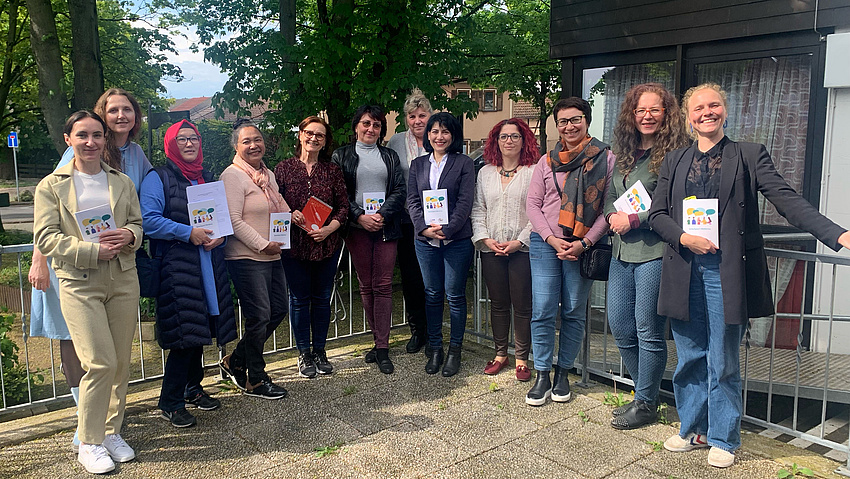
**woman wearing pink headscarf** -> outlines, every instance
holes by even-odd
[[[266,150],[263,135],[252,121],[239,119],[234,125],[231,142],[236,151],[233,162],[220,176],[225,188],[234,235],[229,239],[225,248],[225,259],[240,302],[245,331],[233,354],[223,357],[220,363],[221,368],[246,395],[270,399],[281,399],[287,395],[286,389],[273,383],[265,371],[265,363],[262,347],[288,313],[287,286],[280,257],[281,243],[268,240],[270,213],[289,212],[290,208],[280,194],[273,172],[266,167],[262,160]]]

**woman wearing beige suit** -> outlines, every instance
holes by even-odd
[[[86,372],[80,383],[79,428],[80,447],[78,460],[90,473],[105,473],[114,469],[114,461],[125,462],[134,459],[135,453],[120,436],[125,407],[131,350],[139,293],[134,251],[139,248],[142,238],[140,207],[133,182],[125,175],[102,162],[106,125],[99,116],[89,111],[80,111],[71,115],[65,126],[65,142],[74,149],[74,160],[43,179],[36,188],[34,234],[36,245],[43,254],[52,258],[59,283],[60,304],[77,353]],[[101,232],[97,242],[85,241],[75,213],[109,205],[109,219],[101,215],[112,226]]]

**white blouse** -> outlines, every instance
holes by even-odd
[[[520,251],[528,252],[532,227],[526,213],[526,203],[529,186],[535,165],[520,167],[509,183],[503,187],[498,166],[486,165],[479,172],[471,218],[473,233],[472,240],[478,249],[485,252],[491,251],[482,241],[488,237],[500,242],[519,240],[522,244]]]

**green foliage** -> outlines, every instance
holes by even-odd
[[[665,425],[670,425],[671,421],[669,420],[667,415],[668,411],[668,407],[667,403],[660,403],[657,408],[658,416],[658,422]]]
[[[28,385],[27,380],[27,370],[25,364],[21,363],[18,355],[19,347],[10,337],[12,326],[15,321],[15,315],[4,311],[0,315],[0,363],[2,363],[3,380],[5,388],[5,396],[7,403],[11,405],[21,403],[27,396]],[[30,386],[40,384],[45,380],[41,371],[36,371],[28,377]]]
[[[488,387],[488,391],[492,393],[496,392],[500,389],[498,385],[495,381],[491,381]]]
[[[319,447],[314,448],[315,453],[315,457],[321,458],[337,453],[344,443],[338,442],[331,446],[327,446]]]
[[[7,230],[0,232],[0,245],[6,246],[11,245],[28,244],[33,242],[33,233],[25,230],[7,229]]]
[[[17,200],[20,202],[31,202],[35,199],[34,198],[32,191],[28,190],[23,190],[25,191],[21,192],[20,196]]]
[[[578,415],[582,421],[582,424],[588,423],[590,419],[586,412],[582,410],[580,410],[579,412],[578,410]]]
[[[617,394],[606,391],[604,396],[603,403],[604,404],[615,407],[619,407],[629,403],[633,400],[633,399],[624,397],[624,393]]]
[[[646,441],[647,444],[651,446],[654,452],[662,451],[663,447],[663,441]]]
[[[777,477],[781,479],[785,478],[798,477],[814,477],[814,472],[809,468],[803,466],[799,466],[794,462],[790,468],[790,469],[781,468],[778,472]]]
[[[347,396],[355,393],[357,389],[356,386],[352,385],[348,385],[343,388],[343,396]]]
[[[20,278],[19,275],[19,269],[17,260],[10,262],[0,269],[0,284],[16,288],[23,286],[24,291],[29,291],[31,286],[27,278],[32,261],[32,252],[20,253],[21,258],[20,267]],[[13,257],[14,255],[9,255]]]

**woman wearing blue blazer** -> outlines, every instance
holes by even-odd
[[[408,189],[408,210],[417,235],[415,246],[416,254],[421,267],[426,292],[426,316],[429,341],[426,353],[429,359],[425,368],[427,374],[435,374],[442,364],[442,375],[448,377],[457,373],[460,367],[461,349],[467,316],[466,283],[474,249],[471,241],[472,229],[470,218],[473,203],[475,174],[472,160],[462,153],[463,135],[461,126],[457,119],[449,113],[442,112],[431,116],[427,123],[424,147],[429,154],[415,159],[410,166]],[[450,310],[451,330],[448,353],[443,366],[442,324],[444,296],[448,301]],[[425,211],[441,205],[447,207],[446,223],[425,223]],[[442,199],[430,192],[427,203],[423,195],[426,191],[446,189],[446,195]]]

